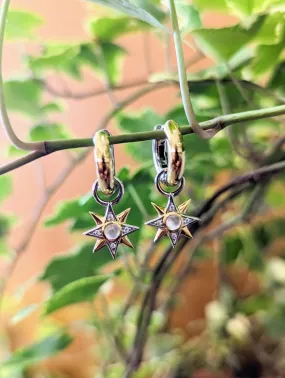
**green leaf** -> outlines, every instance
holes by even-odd
[[[39,279],[42,281],[47,281],[51,285],[54,292],[58,291],[67,284],[85,277],[92,277],[105,265],[113,261],[112,257],[107,253],[97,253],[95,256],[92,252],[94,246],[95,238],[93,242],[85,244],[77,249],[72,253],[54,258],[47,266]],[[61,274],[64,270],[65,274]]]
[[[243,245],[242,254],[243,259],[249,268],[253,270],[259,270],[263,265],[263,260],[260,248],[253,232],[247,232],[240,228],[239,233]]]
[[[37,57],[29,57],[28,63],[32,71],[39,74],[43,71],[55,70],[56,71],[63,72],[77,79],[80,78],[80,74],[78,66],[79,63],[77,59],[78,55],[80,51],[80,44],[71,44],[53,43],[49,43],[44,46],[44,51],[42,55]]]
[[[99,70],[103,75],[107,77],[111,85],[113,85],[117,83],[121,76],[123,59],[126,53],[124,49],[117,45],[110,43],[101,43],[100,47],[103,58],[105,63],[103,67],[101,63],[99,69]],[[105,70],[106,67],[106,72]]]
[[[88,28],[91,34],[96,38],[100,40],[105,42],[109,42],[123,35],[145,29],[147,25],[144,23],[126,16],[122,16],[120,17],[104,17],[97,19],[91,21]]]
[[[7,215],[0,214],[0,238],[2,238],[6,236],[9,230],[14,223],[15,225],[16,220],[15,216]],[[4,176],[0,176],[0,178],[2,177],[6,177]]]
[[[268,311],[274,305],[273,300],[273,298],[265,294],[261,294],[261,295],[249,297],[239,302],[238,303],[238,312],[241,312],[250,315],[257,313],[259,311]]]
[[[8,14],[8,18],[5,33],[5,40],[11,41],[29,39],[27,40],[35,39],[36,34],[36,29],[41,26],[43,22],[42,18],[35,14],[20,10],[10,10]]]
[[[46,226],[54,226],[63,222],[69,219],[75,218],[83,212],[84,210],[83,204],[86,198],[85,196],[82,200],[78,199],[67,201],[64,202],[59,205],[55,214],[49,218],[48,219],[45,223]]]
[[[136,114],[129,113],[127,114],[121,114],[117,117],[118,123],[119,128],[123,131],[129,133],[148,131],[152,131],[154,126],[160,124],[164,123],[163,118],[149,109],[145,109],[142,113]],[[136,159],[140,161],[147,162],[152,160],[151,151],[151,142],[144,142],[143,148],[138,148],[137,144],[128,144],[127,148],[131,155]]]
[[[242,251],[243,246],[242,243],[241,239],[236,235],[232,235],[224,239],[223,243],[223,247],[221,256],[223,264],[231,264],[235,262],[239,256]]]
[[[27,154],[27,151],[24,151],[19,149],[12,145],[10,145],[9,147],[8,145],[7,152],[7,156],[10,157],[19,157],[23,156]]]
[[[267,331],[270,337],[280,340],[280,338],[283,338],[285,334],[285,313],[284,309],[280,309],[275,306],[270,308],[272,310],[267,312],[264,324]]]
[[[275,13],[267,15],[265,20],[263,24],[258,32],[254,38],[254,42],[265,45],[278,44],[282,39],[284,34],[285,22],[285,14],[283,13],[277,12],[279,13]]]
[[[80,47],[80,52],[78,56],[78,66],[86,65],[95,70],[99,75],[108,80],[111,84],[115,84],[120,78],[121,72],[121,67],[126,51],[121,47],[117,45],[110,42],[101,42],[101,41],[96,44],[93,43],[83,44]]]
[[[197,44],[202,51],[217,61],[227,61],[242,49],[255,35],[258,31],[264,21],[264,17],[259,17],[256,22],[252,25],[250,29],[244,29],[241,25],[237,25],[229,27],[217,29],[198,29],[193,31],[192,34]],[[225,41],[231,41],[231,43],[225,43]]]
[[[242,20],[246,18],[255,14],[259,14],[266,11],[266,9],[270,3],[272,1],[270,0],[226,0],[226,3],[233,14],[237,16]]]
[[[226,1],[227,0],[214,0],[216,1],[208,0],[192,0],[193,3],[199,10],[204,11],[217,11],[228,12],[228,7]]]
[[[32,141],[54,140],[55,139],[67,139],[70,135],[65,128],[65,126],[61,124],[55,123],[51,123],[47,124],[40,124],[33,127],[30,131],[30,137]]]
[[[42,113],[47,114],[61,112],[63,111],[63,108],[59,103],[55,102],[50,102],[42,106],[41,111]]]
[[[184,2],[178,2],[176,6],[177,12],[178,13],[180,30],[183,34],[188,32],[202,27],[202,22],[201,20],[199,11],[191,4],[187,3],[183,1]]]
[[[10,176],[5,175],[1,175],[0,178],[0,203],[4,200],[10,195],[12,194],[12,180]]]
[[[42,89],[41,84],[37,81],[33,79],[12,79],[4,82],[4,87],[5,103],[8,109],[8,110],[17,112],[32,117],[39,117],[41,110],[41,101]]]
[[[6,241],[2,238],[1,240],[0,238],[0,255],[1,257],[10,255],[11,250],[8,245]],[[0,279],[1,284],[3,284],[4,280],[2,279],[4,278]]]
[[[149,13],[162,23],[166,18],[166,13],[161,7],[161,0],[131,0],[132,3],[141,9],[142,9]]]
[[[257,48],[256,57],[252,62],[252,63],[248,70],[249,74],[255,78],[259,77],[259,76],[263,75],[272,69],[276,64],[284,48],[285,36],[280,43],[273,45],[261,45]]]
[[[41,341],[19,350],[13,353],[11,357],[1,365],[0,370],[4,372],[11,369],[18,370],[22,370],[58,353],[59,352],[69,346],[72,341],[72,339],[68,334],[64,333],[56,333],[46,338]]]
[[[80,279],[70,283],[65,286],[58,291],[48,299],[44,306],[43,313],[45,315],[52,313],[64,307],[77,303],[84,302],[88,302],[92,300],[95,296],[103,284],[113,276],[110,275],[102,275],[98,276],[90,277]]]
[[[151,13],[148,11],[137,6],[128,0],[91,0],[91,1],[101,5],[107,6],[115,9],[129,15],[130,16],[141,20],[157,28],[159,28],[165,31],[167,30],[163,24]]]
[[[285,80],[285,62],[283,61],[277,66],[272,76],[268,85],[268,87],[278,91],[282,94],[285,94],[285,88],[284,84]]]

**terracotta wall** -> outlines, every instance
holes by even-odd
[[[8,290],[11,292],[35,275],[40,272],[47,262],[55,256],[68,250],[84,237],[70,235],[65,225],[55,228],[47,229],[42,226],[43,221],[61,201],[88,193],[95,178],[95,171],[91,153],[86,161],[74,169],[71,175],[52,198],[44,212],[30,244],[21,258],[9,282]],[[11,236],[11,245],[17,247],[29,231],[29,225],[41,196],[42,186],[39,171],[44,168],[46,183],[51,184],[67,163],[67,153],[59,152],[50,156],[21,168],[11,173],[14,181],[13,194],[5,204],[3,209],[17,215],[19,221]],[[86,38],[83,25],[86,18],[94,11],[85,1],[75,0],[33,0],[12,0],[12,7],[30,10],[38,13],[46,20],[37,37],[38,42],[52,39],[56,41],[72,41]],[[188,298],[183,303],[182,313],[186,316],[174,313],[172,319],[173,327],[185,326],[189,320],[203,316],[204,305],[213,297],[215,282],[215,265],[208,261],[183,288]],[[104,95],[99,97],[87,99],[83,101],[68,101],[67,110],[62,116],[53,118],[67,124],[76,137],[90,137],[110,107],[108,96]],[[123,82],[146,77],[146,66],[143,59],[143,43],[141,35],[131,35],[120,41],[130,54],[123,75]],[[131,106],[132,110],[153,106],[160,114],[169,109],[177,100],[177,90],[169,89],[157,91],[144,97]],[[21,60],[22,45],[16,44],[10,45],[6,44],[4,50],[4,78],[19,76],[25,73]],[[37,321],[36,316],[11,329],[12,348],[32,342],[33,327]],[[151,64],[153,71],[159,71],[164,67],[165,53],[158,40],[154,38],[151,42]],[[102,85],[87,73],[84,81],[79,83],[67,80],[67,85],[76,92]],[[11,115],[11,120],[18,135],[24,139],[30,125],[28,121]],[[130,157],[125,155],[122,146],[116,146],[116,169],[128,164],[135,168],[135,163],[130,161]],[[208,15],[205,20],[209,26],[218,26],[230,24],[233,20],[227,16]],[[5,149],[10,144],[0,127],[0,165],[10,160],[5,157]],[[42,290],[37,286],[30,292],[28,302],[32,303],[42,296]],[[77,311],[85,311],[83,305],[74,312],[68,309],[63,313],[70,318],[71,314],[77,317]],[[212,63],[208,60],[203,60],[191,69],[197,70]],[[48,77],[50,83],[60,89],[61,82],[57,77]],[[186,59],[190,58],[194,53],[189,47],[185,46]],[[118,94],[121,99],[132,91],[128,90]],[[34,43],[24,46],[28,50],[34,50]],[[2,263],[0,274],[5,274],[5,267]],[[117,133],[113,123],[111,124],[112,132]],[[67,356],[67,367],[70,363],[70,356]],[[199,290],[199,297],[195,294],[197,286]],[[143,148],[143,144],[138,144],[136,148]],[[77,372],[74,376],[78,378],[82,376]],[[243,286],[248,277],[243,277]]]
[[[31,218],[41,196],[41,180],[39,174],[40,169],[44,168],[47,184],[52,183],[67,162],[67,153],[59,152],[53,155],[32,163],[11,173],[14,181],[13,195],[3,207],[20,218],[18,224],[14,230],[11,239],[11,244],[16,247],[26,235]],[[62,41],[72,41],[86,38],[83,23],[92,11],[89,5],[85,2],[77,0],[46,1],[14,0],[11,7],[29,10],[36,12],[44,18],[45,24],[40,30],[37,38],[39,42],[46,40]],[[30,244],[17,265],[9,286],[12,289],[36,273],[54,256],[65,251],[79,240],[73,236],[69,235],[65,226],[45,230],[40,223]],[[64,121],[77,137],[90,137],[100,121],[110,108],[108,96],[104,95],[99,97],[87,99],[83,101],[68,101],[68,108],[64,115],[53,119]],[[95,178],[94,166],[92,155],[82,164],[78,166],[52,199],[43,214],[41,221],[63,200],[83,194],[89,191]],[[123,81],[130,81],[137,78],[143,78],[146,73],[146,67],[142,58],[143,46],[141,35],[127,37],[122,40],[122,44],[126,47],[130,55],[124,73]],[[22,46],[18,44],[6,44],[4,50],[4,78],[25,74],[21,59]],[[161,112],[169,108],[170,104],[174,102],[177,92],[169,90],[162,90],[146,96],[133,105],[131,109],[138,109],[150,106]],[[158,40],[152,40],[152,64],[154,71],[160,68],[164,60],[164,51],[158,48],[159,44]],[[102,85],[87,74],[84,82],[66,81],[71,88],[80,91]],[[29,122],[11,114],[11,119],[16,132],[20,137],[24,138],[29,127]],[[116,149],[116,159],[117,169],[126,164],[130,164],[130,158],[124,155],[121,146]],[[4,157],[9,142],[0,128],[1,164],[9,160]],[[55,77],[49,77],[50,83],[60,89],[61,82]],[[130,91],[120,92],[119,97],[124,98]],[[27,44],[25,49],[32,51],[34,44]]]
[[[44,168],[47,185],[51,183],[67,162],[67,155],[64,151],[55,154],[21,168],[11,173],[14,181],[13,194],[4,208],[19,217],[19,221],[11,236],[11,246],[18,246],[26,235],[29,229],[29,224],[41,195],[41,180],[38,172]],[[33,11],[41,15],[46,22],[36,37],[38,43],[46,40],[63,41],[73,41],[87,38],[84,28],[84,22],[91,13],[96,13],[88,2],[76,0],[46,1],[14,0],[10,7]],[[70,248],[75,242],[74,236],[70,236],[65,226],[45,230],[40,223],[27,249],[17,265],[16,269],[10,281],[11,290],[36,273],[54,256]],[[79,137],[90,137],[100,121],[110,108],[108,96],[104,95],[99,97],[78,101],[69,100],[66,113],[54,119],[65,122],[75,135]],[[82,164],[74,169],[72,174],[53,197],[43,214],[42,221],[62,200],[86,193],[90,189],[95,177],[94,166],[91,156]],[[124,71],[123,82],[145,77],[147,69],[143,59],[143,43],[141,34],[125,37],[121,42],[130,54]],[[136,109],[151,107],[162,113],[170,107],[177,99],[177,90],[167,88],[148,95],[136,102],[131,108]],[[19,44],[5,44],[4,51],[4,78],[25,74],[21,58],[23,46]],[[151,64],[153,71],[160,71],[164,66],[164,51],[160,46],[158,40],[154,38],[151,42]],[[92,77],[86,75],[85,80],[79,83],[67,81],[70,88],[80,91],[102,85]],[[27,121],[11,115],[11,119],[17,134],[24,139],[30,125]],[[215,26],[232,22],[231,18],[214,15],[210,15],[205,18],[208,25]],[[116,148],[116,159],[117,169],[126,164],[130,164],[130,158],[124,155],[122,145]],[[5,163],[5,150],[9,142],[0,128],[0,164]],[[204,60],[192,68],[196,70],[211,64],[208,60]],[[57,77],[49,77],[50,83],[60,88],[61,82]],[[185,45],[185,52],[187,59],[195,53]],[[29,51],[33,51],[35,43],[30,43],[23,47]],[[121,98],[127,95],[130,91],[119,92]],[[142,149],[142,144],[137,146]]]

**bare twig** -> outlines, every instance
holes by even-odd
[[[2,5],[0,11],[0,116],[3,128],[8,138],[15,147],[22,150],[29,151],[36,151],[45,153],[45,148],[44,143],[40,142],[35,142],[31,143],[27,142],[24,142],[18,138],[13,128],[8,115],[5,103],[4,94],[4,87],[2,74],[3,66],[3,46],[5,30],[6,21],[9,7],[10,3],[10,0],[3,0]]]
[[[95,88],[81,92],[74,92],[70,90],[65,89],[64,91],[59,91],[51,86],[48,82],[41,79],[36,79],[44,86],[45,90],[54,96],[67,99],[78,100],[83,100],[87,98],[98,96],[106,93],[106,88]],[[133,88],[139,86],[148,84],[147,80],[143,78],[144,79],[138,79],[133,81],[129,83],[127,82],[123,84],[110,87],[114,91],[119,91]]]
[[[76,166],[86,159],[90,152],[90,150],[86,150],[77,157],[71,160],[67,167],[63,169],[62,173],[61,173],[53,184],[53,185],[47,188],[45,195],[40,202],[34,216],[33,220],[30,225],[25,237],[20,244],[16,249],[16,253],[15,257],[12,262],[8,268],[7,275],[8,279],[13,273],[20,257],[24,252],[31,241],[34,233],[38,224],[40,218],[45,208],[54,194],[63,183],[69,176],[73,171]],[[137,100],[139,98],[157,88],[151,85],[150,87],[140,90],[129,96],[120,104],[120,108],[113,109],[103,118],[102,122],[98,125],[97,129],[105,129],[113,117],[121,110]],[[3,294],[5,291],[7,280],[2,286],[0,292],[0,307],[2,300]],[[38,158],[44,155],[40,152],[34,152],[28,155],[36,155]]]
[[[190,97],[189,92],[186,71],[184,57],[180,32],[174,0],[168,0],[169,6],[172,23],[173,31],[173,36],[176,53],[179,80],[180,86],[181,96],[185,112],[189,123],[193,129],[193,131],[203,139],[208,139],[213,137],[220,130],[220,126],[216,125],[213,129],[209,130],[205,130],[201,128],[197,121]]]
[[[239,113],[232,114],[218,117],[205,122],[201,122],[200,126],[205,130],[217,129],[222,130],[231,125],[244,122],[271,117],[275,117],[280,115],[285,114],[285,105],[281,105],[276,107]],[[62,150],[75,148],[88,147],[93,147],[93,138],[86,138],[84,139],[62,140],[48,141],[44,142],[46,153],[36,151],[24,157],[18,159],[4,166],[0,167],[0,175],[8,172],[51,153]],[[136,142],[162,138],[165,136],[163,131],[152,131],[150,132],[141,132],[114,136],[110,137],[110,144],[118,144]],[[119,108],[112,110],[111,118],[117,114],[121,110],[121,106],[124,107],[133,102],[143,95],[155,90],[171,85],[171,82],[162,83],[148,86],[135,94],[129,97],[121,103]],[[184,126],[180,128],[182,134],[185,135],[192,134],[195,130],[189,126]]]
[[[152,69],[151,50],[151,43],[150,36],[148,32],[145,32],[142,37],[143,47],[143,55],[146,69],[147,75],[148,76],[150,76],[152,73]]]
[[[147,331],[153,310],[154,310],[157,293],[161,285],[164,276],[169,270],[174,262],[180,254],[187,241],[184,238],[177,246],[173,252],[171,248],[167,249],[154,269],[150,286],[145,295],[141,308],[141,310],[137,325],[137,331],[127,368],[123,378],[128,378],[132,376],[133,372],[137,370],[141,362],[145,343],[147,338]],[[220,194],[232,188],[237,187],[248,182],[256,184],[260,182],[265,178],[270,178],[275,174],[279,173],[285,170],[285,163],[283,160],[282,162],[273,164],[269,166],[258,169],[251,173],[241,176],[218,190],[212,198],[218,198]],[[225,223],[213,231],[207,233],[207,239],[216,237],[219,233],[223,233],[235,224],[245,218],[246,214],[250,211],[254,201],[252,198],[244,211],[237,217]],[[207,201],[208,205],[202,207],[200,211],[198,211],[196,215],[201,216],[205,212],[203,209],[209,210],[214,202],[212,201]],[[199,237],[198,237],[191,241],[192,242],[195,250],[199,246],[201,241]],[[203,223],[201,221],[191,233],[196,233],[201,228]]]

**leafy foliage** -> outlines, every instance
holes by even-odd
[[[65,129],[64,125],[55,123],[51,123],[47,124],[39,124],[34,126],[30,131],[30,137],[32,141],[48,140],[59,139],[66,139],[70,136],[66,129]]]
[[[133,17],[141,20],[149,24],[162,29],[165,30],[165,27],[160,23],[159,19],[163,13],[159,12],[157,8],[151,4],[151,1],[143,1],[145,2],[140,1],[138,2],[139,6],[138,7],[135,3],[128,0],[121,1],[119,0],[91,0],[101,5],[108,6],[115,9],[120,11]],[[160,17],[156,18],[158,14]]]
[[[113,261],[110,255],[111,254],[101,253],[96,254],[96,258],[91,252],[95,243],[88,243],[79,247],[77,250],[70,254],[58,257],[51,261],[40,277],[40,280],[46,281],[51,285],[54,292],[58,291],[68,284],[83,278],[96,276],[96,275],[104,265]],[[65,271],[64,275],[61,273]]]
[[[284,217],[280,213],[284,207],[284,179],[279,182],[264,182],[264,191],[253,207],[254,213],[269,214],[238,227],[211,242],[200,245],[194,257],[195,280],[199,280],[201,266],[215,255],[219,261],[221,272],[219,287],[209,296],[217,296],[216,300],[205,307],[206,330],[202,337],[184,341],[177,333],[168,328],[167,315],[177,317],[176,309],[184,303],[171,297],[170,311],[164,302],[171,292],[173,281],[180,281],[179,270],[165,278],[148,326],[149,336],[143,362],[136,376],[147,377],[154,375],[171,376],[190,361],[190,366],[185,369],[188,375],[201,366],[217,371],[233,362],[239,364],[243,347],[253,351],[252,342],[266,350],[282,351],[283,358],[267,356],[272,365],[282,366],[285,351],[280,349],[284,341],[284,250],[280,246],[284,240]],[[103,319],[95,313],[93,319],[81,319],[80,323],[96,329],[96,351],[104,363],[97,375],[110,378],[122,376],[125,370],[115,343],[121,343],[128,353],[133,346],[141,309],[139,305],[141,298],[160,274],[163,264],[164,242],[153,251],[149,249],[153,235],[143,224],[155,213],[150,201],[165,205],[165,198],[156,193],[153,183],[154,173],[150,142],[127,144],[126,149],[130,158],[136,161],[136,172],[124,166],[116,176],[125,184],[125,195],[115,207],[116,214],[131,207],[128,222],[141,228],[129,237],[136,246],[135,255],[128,255],[120,248],[118,260],[114,262],[105,249],[93,255],[94,241],[80,234],[95,225],[89,211],[103,215],[104,209],[87,193],[61,202],[44,222],[46,227],[68,226],[77,245],[71,252],[53,258],[36,279],[50,285],[51,295],[42,303],[29,305],[14,315],[11,322],[18,325],[41,306],[45,321],[57,316],[56,312],[69,306],[93,301],[107,283],[113,283],[114,275],[119,274],[119,298],[111,296],[110,313],[106,312]],[[212,65],[199,71],[189,69],[187,75],[191,99],[198,122],[206,121],[222,114],[274,106],[284,101],[285,63],[284,59],[285,35],[285,9],[283,0],[175,0],[182,38],[186,42],[193,36],[195,48],[213,61]],[[9,111],[25,116],[29,124],[28,139],[38,141],[70,138],[70,131],[61,122],[61,112],[69,110],[64,103],[46,99],[46,81],[49,73],[83,81],[86,70],[111,89],[118,86],[126,68],[125,61],[129,53],[124,47],[122,37],[148,32],[157,35],[161,44],[171,36],[168,29],[169,21],[166,1],[154,0],[92,0],[96,11],[87,24],[87,39],[79,41],[40,41],[42,47],[24,58],[27,74],[6,80],[4,84],[5,103]],[[187,161],[185,173],[186,186],[177,203],[192,197],[192,208],[199,210],[207,198],[234,177],[263,165],[268,152],[284,133],[284,125],[268,119],[234,126],[223,131],[209,141],[190,134],[184,138]],[[7,361],[2,364],[0,373],[11,375],[15,371],[24,371],[69,346],[73,339],[59,329],[55,334],[21,350],[16,350]],[[173,118],[180,126],[189,124],[178,96],[176,101],[162,115],[147,106],[139,111],[115,111],[117,127],[124,133],[151,132],[154,126]],[[28,12],[12,10],[9,14],[6,35],[7,41],[38,41],[38,29],[42,24],[41,18]],[[204,234],[232,219],[241,212],[251,193],[253,187],[248,187],[240,196],[230,199],[230,205],[215,209],[219,201],[213,201],[214,218]],[[230,269],[247,269],[247,275],[257,280],[260,289],[245,295],[236,288],[239,275],[230,276]],[[0,255],[9,251],[7,239],[14,221],[12,216],[0,213]],[[228,27],[205,27],[209,12],[231,14],[233,21]],[[13,192],[10,176],[0,176],[0,204]],[[178,80],[177,72],[151,73],[146,80],[153,83],[167,80]],[[137,301],[130,302],[125,287],[137,289]],[[11,145],[8,156],[20,156],[21,152]],[[190,243],[181,255],[187,259],[191,249]],[[284,151],[279,149],[276,161],[284,160]],[[142,261],[151,259],[149,267]],[[189,321],[189,330],[196,326]],[[165,316],[161,309],[169,311]],[[98,4],[103,6],[98,13]],[[110,345],[104,343],[111,339]]]
[[[10,10],[8,15],[7,26],[5,34],[5,38],[10,41],[14,41],[36,39],[35,36],[38,27],[42,25],[43,21],[39,16],[25,11],[19,10]]]
[[[3,363],[0,369],[3,373],[12,369],[21,371],[27,367],[37,363],[59,352],[67,347],[72,342],[72,338],[68,334],[64,333],[57,333],[50,336],[45,339],[30,346],[21,350],[16,351],[8,360]]]
[[[41,85],[34,79],[27,78],[17,80],[15,79],[4,82],[4,89],[5,99],[6,105],[9,110],[21,113],[28,116],[35,117],[39,117],[41,108],[42,100],[41,96],[42,92]]]
[[[111,276],[102,275],[98,275],[98,276],[82,278],[66,285],[50,297],[44,305],[43,314],[47,315],[69,305],[81,302],[88,302],[92,300],[97,293],[100,288]]]

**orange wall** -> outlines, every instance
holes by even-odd
[[[11,237],[11,246],[17,246],[25,236],[33,213],[41,196],[41,181],[38,171],[44,167],[47,184],[52,183],[67,162],[67,155],[64,151],[57,153],[12,172],[14,183],[13,195],[5,205],[5,209],[19,217],[19,222]],[[52,39],[57,41],[64,40],[72,41],[87,38],[82,25],[90,12],[90,7],[85,2],[77,0],[46,1],[14,0],[11,7],[29,10],[39,13],[45,20],[45,24],[40,30],[38,37],[39,42]],[[78,238],[69,235],[65,226],[50,229],[46,229],[39,225],[31,242],[24,254],[21,258],[11,279],[10,288],[14,288],[37,272],[54,256],[73,246]],[[64,121],[77,137],[90,137],[110,107],[110,102],[106,95],[102,96],[81,101],[68,101],[68,108],[64,115],[56,118]],[[95,178],[94,165],[91,155],[86,161],[77,167],[52,199],[47,207],[41,220],[51,213],[62,200],[81,195],[89,191]],[[143,45],[141,36],[131,36],[122,40],[123,45],[128,49],[130,56],[125,67],[124,80],[130,80],[144,77],[147,71],[142,58]],[[21,46],[17,44],[6,44],[4,50],[4,78],[24,74],[24,68],[20,60]],[[169,108],[170,104],[174,102],[176,91],[168,89],[166,99],[166,91],[161,90],[149,95],[138,101],[132,108],[139,109],[148,106],[155,107],[160,113]],[[101,85],[101,83],[87,76],[83,83],[68,82],[69,87],[79,91]],[[15,130],[20,137],[25,138],[29,125],[27,121],[11,115],[12,120]],[[157,70],[164,60],[163,51],[157,49],[158,41],[153,41],[152,63]],[[116,148],[116,161],[117,169],[130,161],[122,153],[122,146]],[[5,163],[4,150],[10,143],[0,128],[1,164]],[[60,81],[55,77],[51,77],[49,81],[60,89]],[[130,92],[129,90],[119,94],[120,98],[125,96]],[[32,44],[25,47],[29,50],[33,48]]]
[[[69,234],[65,226],[49,229],[43,227],[42,222],[55,208],[63,200],[84,194],[89,191],[95,178],[95,170],[91,155],[85,162],[74,169],[73,173],[60,188],[48,204],[30,244],[20,259],[9,283],[9,287],[12,291],[19,285],[40,271],[51,258],[71,248],[82,237]],[[39,171],[44,168],[47,185],[52,183],[67,162],[67,153],[59,152],[11,172],[14,182],[13,196],[5,203],[4,209],[19,217],[19,221],[11,236],[11,246],[17,247],[26,235],[34,211],[41,197],[42,186]],[[46,40],[71,41],[85,39],[84,21],[94,10],[87,2],[76,0],[47,1],[13,0],[12,8],[24,9],[36,12],[44,18],[45,22],[37,37],[38,43]],[[68,101],[66,111],[62,116],[53,119],[64,121],[76,137],[90,137],[110,107],[110,103],[106,94],[99,97],[91,98],[81,101]],[[133,35],[124,38],[121,42],[129,53],[123,76],[123,81],[146,77],[146,68],[143,58],[143,41],[141,35]],[[177,100],[177,89],[168,89],[157,91],[144,97],[131,106],[131,109],[142,109],[146,107],[152,107],[161,113],[169,109]],[[4,78],[25,74],[24,67],[21,61],[21,52],[24,48],[19,44],[5,44],[4,51]],[[151,42],[151,64],[154,72],[164,69],[164,52],[157,39],[153,38]],[[86,75],[85,81],[79,83],[68,80],[68,84],[72,89],[80,91],[102,85],[92,77]],[[24,139],[30,124],[11,114],[15,132]],[[129,164],[130,158],[123,154],[123,146],[117,146],[116,151],[116,163],[117,169],[124,165]],[[228,17],[208,16],[205,21],[212,26],[227,24],[232,20]],[[4,154],[9,142],[0,128],[0,163],[4,164],[6,160]],[[57,77],[49,77],[49,82],[60,88],[61,82]],[[191,69],[197,70],[210,64],[206,59]],[[185,45],[185,53],[187,59],[195,53]],[[33,50],[35,44],[31,43],[24,47],[29,51]],[[132,91],[128,90],[118,94],[122,98]],[[5,266],[1,266],[1,274],[5,273]],[[143,145],[137,144],[138,149]]]

